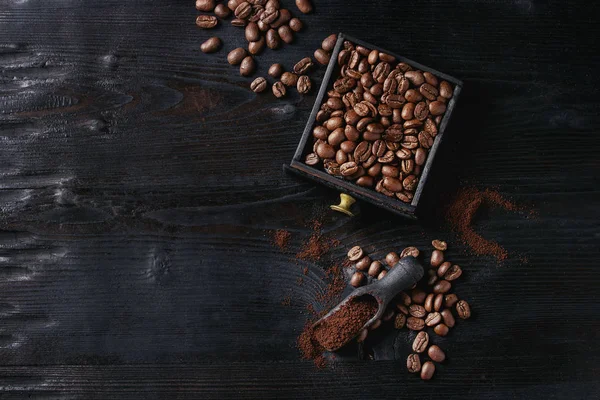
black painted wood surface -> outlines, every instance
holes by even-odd
[[[599,397],[599,252],[598,127],[600,120],[596,4],[587,2],[488,1],[315,1],[317,13],[301,17],[308,27],[290,47],[264,53],[258,60],[262,75],[272,62],[281,61],[287,66],[312,52],[326,35],[341,31],[390,49],[462,79],[466,84],[427,190],[430,214],[418,224],[365,205],[359,219],[323,212],[337,194],[283,174],[281,165],[292,157],[315,96],[294,95],[278,101],[270,94],[258,96],[248,90],[249,82],[225,62],[226,51],[243,44],[242,32],[224,24],[213,32],[225,39],[225,49],[213,56],[199,53],[199,44],[210,35],[196,29],[193,0],[116,1],[1,1],[0,13],[0,398],[78,399],[231,398],[309,398],[588,399]],[[410,335],[389,333],[371,338],[375,361],[358,360],[352,353],[331,369],[319,370],[300,358],[293,342],[306,319],[305,308],[324,289],[323,270],[357,243],[380,257],[411,244],[425,248],[433,238],[444,238],[452,244],[447,256],[466,270],[455,291],[472,303],[474,318],[460,324],[440,343],[449,356],[432,382],[424,383],[404,370]],[[513,256],[501,264],[488,257],[472,257],[439,218],[448,194],[465,182],[495,189],[537,212],[538,218],[490,209],[478,218],[478,231],[506,247]],[[309,220],[323,215],[325,232],[343,243],[318,263],[298,262],[293,256],[310,234]],[[281,227],[293,232],[289,252],[280,252],[271,244],[271,231]],[[304,266],[310,268],[303,285],[297,285]],[[312,76],[319,82],[324,68]]]

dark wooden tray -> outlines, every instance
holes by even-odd
[[[382,48],[344,34],[340,33],[310,115],[297,149],[289,166],[284,166],[285,170],[315,181],[341,192],[347,193],[356,198],[370,203],[405,217],[417,219],[417,211],[421,195],[434,161],[463,85],[463,82],[453,77]],[[449,101],[443,118],[421,175],[418,186],[411,204],[407,204],[379,193],[372,189],[364,188],[353,183],[330,175],[323,170],[306,165],[303,160],[312,147],[312,131],[315,124],[316,115],[327,92],[332,86],[338,73],[337,57],[342,47],[344,40],[373,49],[393,55],[400,62],[404,62],[423,71],[428,71],[440,78],[447,80],[455,85],[453,98]]]

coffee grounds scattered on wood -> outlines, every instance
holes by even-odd
[[[328,364],[323,354],[325,350],[314,338],[313,330],[312,326],[314,322],[312,321],[308,321],[299,337],[297,341],[297,346],[302,354],[302,358],[308,360],[312,360],[317,368],[323,368]]]
[[[326,237],[321,234],[322,223],[318,220],[313,220],[311,223],[312,229],[312,233],[307,242],[303,244],[301,250],[296,254],[296,258],[300,260],[311,261],[317,261],[330,250],[340,245],[339,240]]]
[[[275,231],[273,237],[273,243],[281,250],[285,250],[287,247],[291,238],[291,234],[289,231],[282,229]]]
[[[335,265],[325,271],[328,284],[324,292],[317,295],[316,299],[324,309],[329,309],[338,303],[340,296],[346,287],[346,283],[343,275],[342,270],[339,266]]]
[[[503,197],[496,191],[489,189],[482,190],[472,187],[467,187],[459,190],[448,209],[446,214],[446,218],[451,227],[459,234],[462,241],[469,246],[472,252],[477,255],[490,255],[495,257],[500,261],[504,260],[508,258],[508,252],[500,245],[496,242],[483,237],[474,230],[473,223],[475,217],[477,213],[483,206],[492,207],[498,207],[510,211],[516,211],[521,209],[518,206]]]
[[[346,344],[357,335],[362,328],[376,313],[378,309],[378,304],[374,297],[368,295],[353,298],[346,303],[337,311],[319,324],[314,330],[314,338],[324,349],[336,349],[341,347]]]

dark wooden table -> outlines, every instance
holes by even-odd
[[[388,398],[393,399],[590,399],[599,397],[599,188],[599,53],[596,3],[553,1],[315,1],[318,13],[302,17],[308,27],[292,45],[260,56],[260,74],[273,62],[283,60],[286,66],[311,53],[328,33],[344,31],[465,80],[464,91],[429,189],[430,215],[415,224],[364,205],[360,219],[322,212],[337,194],[284,174],[280,166],[291,159],[315,96],[294,95],[278,101],[270,94],[257,96],[248,90],[249,82],[224,60],[228,50],[244,43],[241,32],[225,24],[214,31],[226,41],[225,49],[213,56],[199,53],[199,44],[210,35],[196,29],[193,0],[0,1],[0,398],[41,399],[190,399]],[[446,238],[452,246],[447,255],[466,269],[456,291],[472,303],[475,317],[461,324],[441,342],[449,358],[429,384],[405,372],[408,334],[389,332],[374,345],[376,362],[347,357],[332,369],[316,370],[310,362],[300,360],[294,341],[306,320],[305,308],[324,288],[323,269],[357,243],[381,256],[411,244],[425,248],[433,238]],[[488,257],[473,257],[438,217],[450,190],[466,183],[496,188],[506,196],[537,211],[537,219],[491,209],[478,218],[477,230],[505,246],[513,256],[501,264]],[[321,214],[325,232],[343,243],[319,263],[297,262],[293,256],[310,234],[309,221]],[[288,254],[271,244],[271,231],[281,227],[293,232]],[[296,283],[306,265],[311,269],[302,287]]]

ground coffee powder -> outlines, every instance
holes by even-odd
[[[291,233],[289,231],[282,229],[275,231],[273,237],[273,243],[281,250],[285,250],[287,247],[289,243],[291,237]]]

